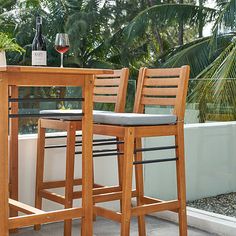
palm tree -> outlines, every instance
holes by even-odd
[[[160,55],[154,60],[154,66],[171,67],[180,66],[188,63],[191,67],[191,76],[194,80],[190,82],[189,101],[199,103],[200,117],[200,121],[203,122],[207,119],[219,119],[219,114],[224,113],[223,119],[228,120],[235,120],[236,116],[236,66],[235,62],[236,44],[235,30],[236,14],[236,0],[230,0],[226,1],[216,1],[217,5],[214,9],[203,7],[203,1],[199,2],[200,6],[180,4],[168,4],[156,5],[139,13],[127,27],[127,32],[128,38],[134,38],[138,36],[137,31],[141,24],[148,26],[150,21],[159,20],[166,21],[166,27],[172,24],[174,19],[182,19],[184,23],[194,27],[198,26],[198,39],[191,40],[183,45],[171,48]],[[210,21],[215,22],[212,31],[212,36],[208,37],[201,37],[203,26]],[[211,118],[208,113],[211,108],[217,116]]]

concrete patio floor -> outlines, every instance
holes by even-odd
[[[161,220],[154,217],[146,217],[147,229],[147,236],[178,236],[178,227],[176,224],[166,221]],[[63,236],[63,223],[55,223],[53,224],[44,225],[41,230],[36,232],[31,228],[21,229],[18,233],[10,235],[19,236]],[[94,236],[119,236],[119,224],[115,222],[111,221],[98,217],[94,225]],[[217,234],[212,234],[193,228],[189,228],[188,232],[188,236],[211,236]],[[73,220],[73,236],[77,236],[81,234],[79,232],[80,228],[80,220]],[[137,220],[133,218],[131,226],[131,236],[138,236],[137,227]]]

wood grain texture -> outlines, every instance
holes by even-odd
[[[121,236],[129,236],[130,234],[130,229],[131,211],[132,183],[133,158],[134,144],[134,128],[130,127],[129,127],[125,129],[124,146],[124,157],[123,174],[122,179],[123,177],[122,184],[123,182],[122,191],[122,199],[121,230]]]
[[[8,204],[8,180],[9,182],[8,175],[8,167],[9,169],[8,162],[8,81],[6,77],[5,78],[1,72],[0,74],[0,99],[1,103],[0,110],[0,207],[0,218],[1,222],[0,227],[1,236],[7,236],[9,235],[8,220],[9,213],[7,212],[9,211]]]
[[[43,183],[44,169],[44,158],[45,134],[45,128],[42,128],[41,123],[42,120],[40,118],[38,121],[38,129],[37,148],[37,149],[36,170],[35,168],[36,175],[35,194],[35,207],[38,209],[42,209],[42,196],[41,192]],[[39,225],[35,225],[34,228],[35,230],[39,230],[41,226]]]
[[[178,86],[179,82],[179,78],[163,78],[159,79],[161,78],[152,79],[148,78],[149,79],[145,79],[144,84],[146,86]]]
[[[4,68],[2,67],[1,66],[0,71],[7,72],[12,72],[23,73],[21,72],[28,73],[34,73],[32,74],[44,73],[51,74],[49,73],[73,74],[83,75],[88,74],[92,75],[99,74],[113,74],[113,71],[111,70],[105,69],[101,69],[81,68],[69,68],[63,67],[65,68],[55,67],[43,67],[25,66],[8,66]]]
[[[65,219],[70,219],[82,217],[83,213],[82,209],[80,208],[72,208],[70,209],[66,209],[49,212],[42,213],[38,214],[29,215],[16,217],[13,217],[9,219],[9,228],[12,229],[19,227],[23,227],[30,226],[36,224],[49,223],[53,222],[57,222],[61,221]]]
[[[178,133],[175,137],[175,145],[177,146],[176,151],[176,157],[178,157],[178,159],[176,162],[176,167],[177,187],[178,198],[179,204],[180,206],[178,210],[179,222],[179,232],[181,236],[187,236],[187,222],[186,201],[186,187],[185,166],[184,145],[184,123],[180,121],[177,125],[177,129]]]
[[[74,171],[74,167],[75,159],[74,161],[75,155],[75,146],[76,130],[76,126],[73,121],[68,125],[67,130],[67,139],[66,158],[66,171],[65,190],[65,208],[72,208],[73,206],[73,189]],[[64,221],[64,235],[71,235],[72,231],[72,221],[71,219]]]
[[[82,108],[84,115],[82,119],[82,150],[82,206],[84,214],[82,218],[81,231],[82,236],[93,236],[93,200],[92,196],[93,182],[93,153],[92,154],[93,146],[93,116],[92,112],[93,108],[93,98],[94,76],[86,76],[85,81],[85,86],[83,90],[83,94],[84,100]]]
[[[142,201],[144,197],[144,180],[143,169],[143,165],[135,165],[135,179],[137,195],[137,206],[143,205],[145,203]],[[142,216],[138,216],[138,228],[139,236],[141,236],[146,235],[145,216],[141,215]],[[135,141],[135,149],[141,149],[142,147],[142,142],[141,138],[136,138]],[[142,152],[137,152],[134,156],[134,160],[137,161],[141,161],[143,160],[142,156]]]
[[[9,123],[10,133],[9,151],[9,155],[10,175],[9,173],[10,179],[10,198],[15,199],[13,200],[18,200],[18,125],[18,118],[14,118],[16,119],[10,119],[10,125]],[[10,88],[9,86],[11,98],[18,98],[18,87],[16,86],[11,86]],[[10,114],[18,114],[18,103],[11,103],[10,106],[11,107]],[[17,216],[18,214],[17,209],[11,209],[10,212],[10,216]]]

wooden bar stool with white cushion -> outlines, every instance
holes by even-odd
[[[63,205],[67,208],[71,208],[73,204],[73,199],[80,198],[82,197],[82,191],[75,192],[72,188],[76,185],[81,185],[83,179],[74,179],[74,172],[76,136],[76,131],[81,130],[82,126],[81,121],[81,110],[69,110],[69,114],[74,113],[72,116],[68,116],[55,118],[40,118],[38,124],[38,136],[37,157],[36,176],[35,205],[37,209],[42,209],[42,199],[44,198]],[[114,104],[114,112],[124,112],[129,72],[128,68],[124,68],[120,70],[114,70],[114,74],[99,75],[95,78],[94,99],[94,103],[109,103]],[[45,133],[46,129],[53,129],[67,132],[66,143],[65,147],[66,147],[66,170],[65,179],[62,175],[62,180],[54,181],[48,181],[44,180],[44,174],[45,142]],[[71,235],[71,220],[66,220],[65,222],[64,235],[69,236]],[[61,187],[65,187],[65,196],[60,195],[48,190]],[[68,111],[60,110],[47,110],[45,111],[41,111],[42,115],[44,113],[68,113]],[[94,183],[94,188],[99,187],[100,193],[102,190],[102,186]],[[36,230],[40,229],[40,225],[35,225]],[[94,111],[94,114],[102,112],[103,111]],[[119,169],[120,164],[118,164]]]
[[[184,66],[180,68],[160,69],[155,69],[141,68],[139,72],[138,82],[133,113],[131,114],[106,112],[94,115],[94,134],[113,136],[119,137],[124,140],[123,153],[117,153],[123,158],[122,175],[122,189],[120,193],[114,193],[114,199],[122,199],[122,208],[120,212],[115,212],[99,206],[94,206],[96,214],[121,223],[121,236],[130,236],[130,218],[133,216],[138,216],[139,236],[146,236],[145,221],[144,216],[150,213],[168,210],[178,212],[179,218],[179,228],[180,236],[187,236],[186,203],[185,170],[184,157],[184,118],[186,98],[189,76],[189,66]],[[177,190],[178,198],[170,201],[165,201],[144,196],[143,165],[149,163],[168,162],[175,161],[177,173]],[[175,143],[171,146],[162,147],[142,148],[141,138],[148,137],[157,137],[160,136],[175,136]],[[145,160],[142,159],[142,152],[149,150],[157,150],[175,149],[176,157]],[[173,113],[168,115],[155,115],[143,114],[145,105],[161,105],[173,107]],[[132,190],[132,177],[133,165],[135,165],[135,169],[136,191]],[[131,198],[137,196],[137,207],[131,207]],[[94,201],[99,198],[99,195],[94,195]]]

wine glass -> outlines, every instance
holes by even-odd
[[[69,50],[69,46],[70,47],[68,34],[64,33],[58,33],[56,36],[55,43],[55,47],[56,51],[60,53],[61,55],[61,66],[59,67],[63,68],[63,54],[67,52]]]

